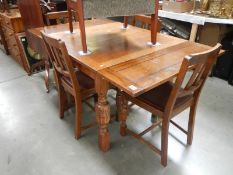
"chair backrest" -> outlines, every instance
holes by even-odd
[[[69,55],[66,47],[64,42],[59,39],[56,39],[49,36],[43,32],[42,31],[42,35],[45,45],[46,45],[46,49],[53,66],[54,66],[55,71],[59,82],[60,80],[61,82],[61,83],[65,84],[67,89],[69,90],[74,91],[80,91],[80,87],[78,82],[77,75],[75,72],[75,69],[72,61]]]
[[[43,27],[44,25],[41,8],[40,5],[40,1],[38,0],[18,0],[18,5],[19,9],[22,19],[25,29],[25,30],[38,27]]]
[[[131,24],[134,26],[139,25],[139,27],[146,29],[150,29],[151,21],[151,16],[141,15],[136,15],[132,17]]]
[[[131,24],[134,26],[138,26],[144,29],[146,29],[150,30],[151,28],[151,16],[143,15],[137,15],[133,16],[131,20]],[[160,21],[158,18],[157,31],[158,32],[160,31],[161,23],[160,25]]]
[[[183,61],[179,72],[172,90],[168,101],[165,109],[170,112],[173,108],[175,103],[178,98],[182,98],[189,95],[193,96],[195,101],[197,102],[204,84],[208,76],[210,71],[218,56],[221,48],[221,44],[218,43],[216,46],[207,51],[200,53],[190,55],[185,57]],[[182,85],[183,87],[184,80],[187,73],[187,72],[191,72],[191,75],[184,87],[185,88],[181,88]]]
[[[68,11],[60,11],[56,12],[49,12],[44,15],[46,20],[47,25],[51,25],[50,21],[53,20],[57,21],[56,22],[56,24],[67,23],[68,23],[68,20],[69,16]]]

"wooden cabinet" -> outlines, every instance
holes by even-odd
[[[0,13],[0,17],[2,30],[3,32],[9,53],[18,63],[24,67],[23,62],[20,55],[20,51],[18,46],[16,40],[15,36],[16,34],[24,31],[24,27],[21,18],[21,16],[18,10],[14,9],[15,10],[11,10],[11,13]]]

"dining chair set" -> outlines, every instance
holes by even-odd
[[[218,44],[207,51],[188,55],[184,57],[178,74],[173,81],[164,82],[155,88],[136,97],[131,96],[120,89],[117,89],[117,100],[119,127],[119,131],[122,136],[129,134],[140,140],[161,156],[161,165],[167,166],[168,148],[168,141],[169,127],[170,123],[175,126],[187,135],[187,144],[192,145],[197,106],[200,95],[209,73],[216,60],[221,48],[221,44]],[[66,43],[60,39],[54,38],[45,32],[41,32],[45,44],[47,53],[54,69],[55,78],[59,97],[59,104],[60,118],[64,118],[64,111],[70,107],[68,103],[68,96],[72,96],[74,100],[75,112],[75,138],[79,139],[85,129],[95,125],[95,121],[85,126],[82,123],[82,108],[82,102],[93,97],[95,103],[98,97],[96,92],[94,80],[83,72],[73,64],[72,60],[67,50]],[[74,11],[76,12],[79,23],[80,34],[82,46],[82,55],[91,54],[88,50],[88,45],[86,41],[86,36],[84,18],[92,18],[118,16],[125,16],[124,27],[127,28],[128,24],[128,17],[133,16],[132,24],[134,25],[138,19],[142,24],[143,28],[146,24],[151,32],[151,41],[152,45],[156,45],[156,36],[158,25],[158,0],[112,0],[110,4],[108,0],[66,0],[68,9],[69,27],[70,33],[74,32],[72,22]],[[135,133],[128,128],[126,123],[129,110],[129,101],[151,113],[151,116],[158,116],[158,120],[152,123],[152,125],[140,133]],[[151,143],[145,140],[143,136],[157,126],[161,126],[161,147],[157,148]],[[188,121],[188,127],[187,131],[174,122],[173,118],[188,108],[190,109]],[[187,73],[189,76],[187,83],[183,80],[187,79]],[[142,14],[148,14],[152,16],[140,15]]]

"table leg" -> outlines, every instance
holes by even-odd
[[[191,41],[195,42],[198,29],[198,24],[193,23],[192,26],[191,32],[190,36],[189,41]]]
[[[109,86],[108,82],[104,79],[98,76],[95,81],[96,90],[98,95],[98,101],[96,105],[96,116],[97,122],[99,126],[98,139],[99,144],[99,148],[104,152],[109,150],[110,146],[110,137],[109,133],[108,126],[110,119],[110,107],[107,100],[107,92],[109,88]]]

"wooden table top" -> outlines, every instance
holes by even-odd
[[[45,32],[50,34],[52,37],[60,39],[65,42],[67,48],[70,56],[76,61],[96,71],[133,59],[137,56],[142,56],[154,52],[176,45],[187,41],[170,36],[158,34],[158,42],[162,45],[155,47],[151,47],[147,45],[147,42],[150,41],[150,31],[131,26],[126,30],[121,29],[123,23],[107,20],[100,20],[91,20],[86,22],[86,30],[88,50],[89,50],[93,53],[89,55],[82,56],[78,53],[82,48],[81,46],[80,35],[77,22],[74,26],[74,34],[70,34],[69,31],[68,24],[58,25],[46,27],[44,29]],[[40,35],[41,28],[28,30],[32,33],[36,35]]]
[[[210,48],[207,46],[189,42],[184,42],[165,49],[142,56],[136,58],[123,63],[106,68],[100,71],[100,73],[103,77],[107,79],[116,86],[129,94],[134,97],[139,95],[152,89],[164,83],[173,78],[178,74],[181,64],[183,60],[184,56],[188,55],[192,53],[196,53],[204,51]]]
[[[82,56],[78,53],[81,49],[80,33],[79,32],[77,22],[74,26],[74,34],[70,34],[68,30],[68,24],[45,27],[44,30],[53,37],[58,38],[65,42],[69,53],[73,60],[82,65],[99,74],[116,86],[133,96],[139,95],[163,83],[177,75],[184,56],[194,53],[201,52],[206,50],[210,47],[174,37],[162,34],[158,34],[158,41],[160,45],[153,47],[148,46],[147,43],[150,39],[150,31],[143,29],[131,26],[126,30],[121,29],[123,23],[107,20],[92,20],[86,22],[86,32],[88,49],[92,52],[90,55]],[[30,29],[31,34],[39,35],[42,28]]]

